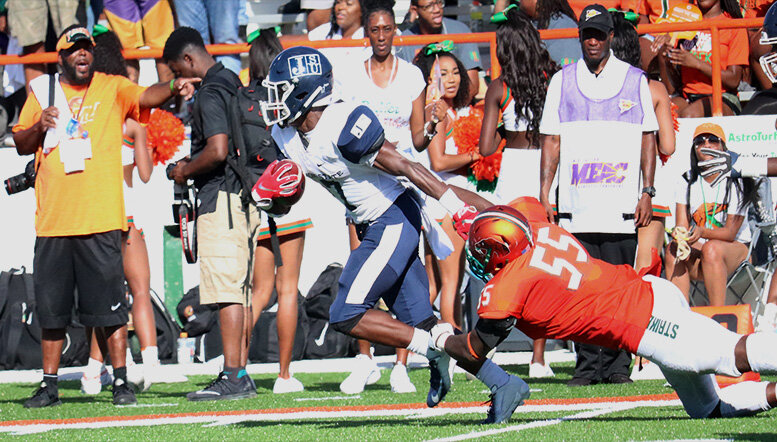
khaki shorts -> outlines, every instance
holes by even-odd
[[[54,31],[57,36],[67,27],[76,23],[76,12],[78,5],[78,0],[8,0],[7,4],[8,12],[8,25],[12,36],[16,37],[20,46],[24,47],[45,41],[48,20],[50,14]]]
[[[243,209],[238,195],[220,191],[217,198],[216,211],[198,216],[197,221],[198,252],[200,263],[200,299],[202,304],[227,303],[239,303],[250,307],[254,248],[260,220],[258,211],[254,205],[249,206],[247,215]],[[233,228],[229,228],[227,196],[229,194]]]

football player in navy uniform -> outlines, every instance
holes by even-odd
[[[458,228],[466,229],[474,214],[492,204],[473,193],[446,185],[420,164],[411,162],[397,152],[394,146],[385,140],[382,126],[372,111],[363,105],[336,101],[332,94],[332,66],[325,56],[315,49],[300,46],[286,49],[275,58],[263,83],[268,90],[268,101],[260,104],[267,124],[273,124],[272,135],[284,156],[300,165],[302,172],[322,185],[346,207],[349,217],[354,220],[362,243],[350,255],[340,278],[338,294],[330,309],[330,323],[332,328],[348,335],[394,347],[406,348],[429,359],[431,374],[427,405],[433,408],[441,401],[450,387],[449,356],[432,348],[430,329],[437,327],[453,331],[450,324],[438,323],[430,304],[428,279],[418,254],[418,247],[422,222],[435,253],[446,257],[452,247],[433,219],[425,213],[424,200],[427,195],[438,200],[453,216]],[[491,389],[493,398],[488,422],[497,422],[492,416],[500,416],[503,422],[528,395],[526,384],[489,361],[474,374]],[[252,193],[259,206],[268,210],[277,194],[273,181],[260,178]],[[372,307],[382,297],[397,319]],[[404,185],[396,177],[405,177],[412,185]]]

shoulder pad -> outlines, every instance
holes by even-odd
[[[353,163],[358,163],[365,157],[379,150],[383,143],[384,137],[384,130],[380,122],[373,112],[366,106],[360,105],[353,110],[348,117],[337,141],[337,145],[344,158]]]

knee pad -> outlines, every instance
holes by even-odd
[[[361,319],[366,312],[362,312],[362,313],[345,320],[334,323],[330,323],[331,328],[334,330],[344,334],[349,335],[351,331]]]
[[[510,317],[503,319],[479,319],[475,327],[475,331],[482,342],[491,348],[495,348],[500,343],[508,336],[515,323],[515,318]]]
[[[769,410],[771,407],[768,403],[766,396],[766,388],[769,382],[743,382],[723,388],[719,391],[720,401],[720,413],[721,417],[736,417],[753,415],[763,411]]]

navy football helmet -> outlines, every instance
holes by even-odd
[[[318,50],[304,46],[297,46],[285,50],[278,54],[270,65],[268,75],[261,84],[268,89],[268,100],[260,103],[263,116],[268,126],[277,123],[284,126],[292,123],[307,112],[310,108],[331,103],[333,82],[332,71],[332,66],[328,59]]]
[[[764,18],[761,37],[759,41],[761,45],[772,45],[773,49],[775,44],[777,44],[777,3],[774,3],[768,10]],[[777,83],[777,53],[773,50],[759,59],[762,68],[772,83]]]

